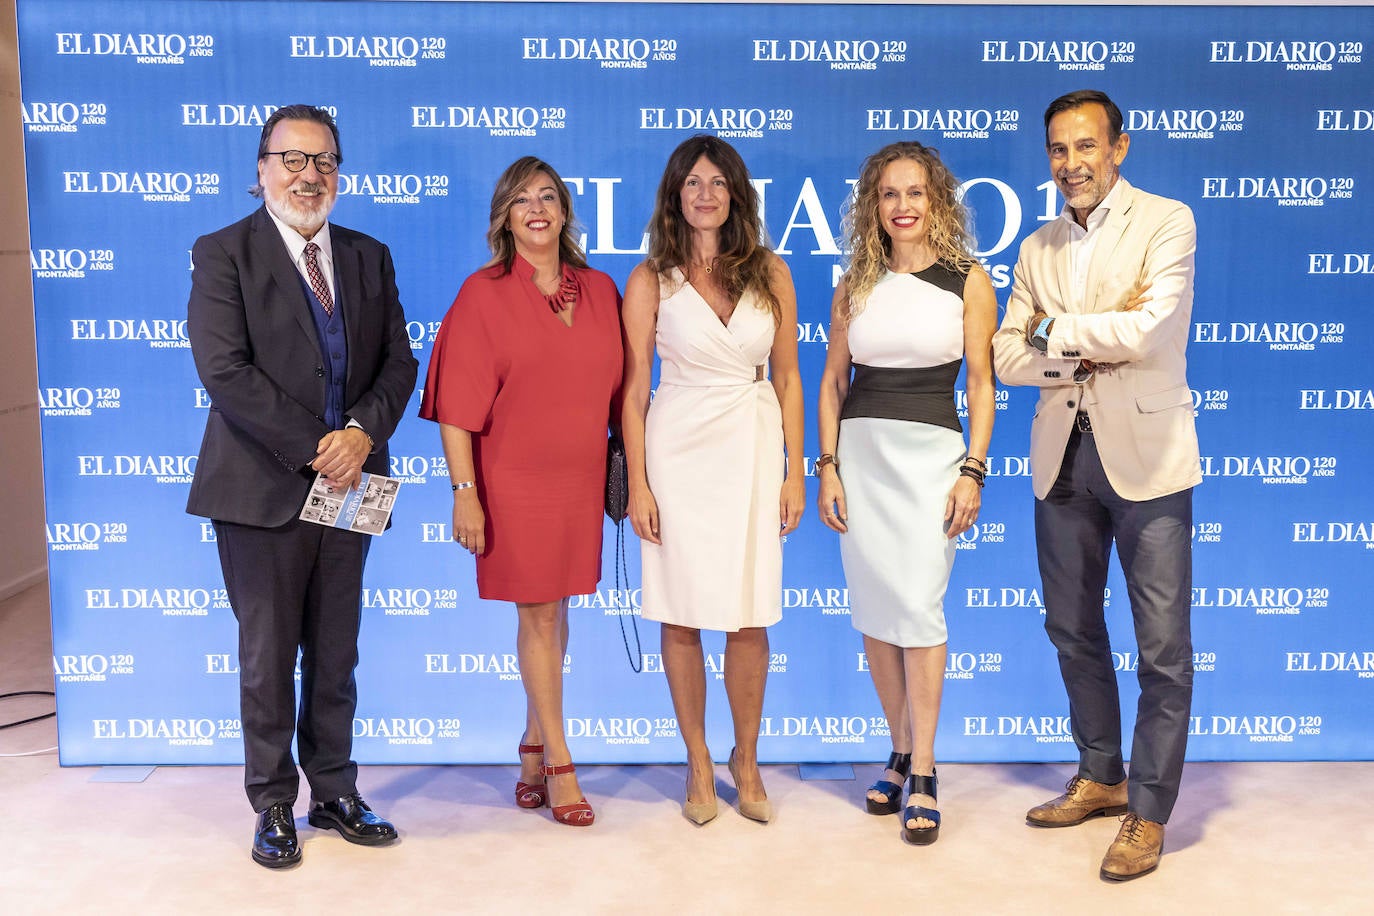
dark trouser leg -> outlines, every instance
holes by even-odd
[[[357,664],[362,572],[371,537],[353,532],[322,528],[317,561],[311,575],[305,601],[302,637],[300,711],[298,719],[297,742],[301,765],[316,800],[327,801],[356,792],[356,765],[351,758],[352,732],[357,699],[354,672]]]
[[[253,809],[260,812],[276,802],[295,802],[299,781],[290,746],[295,730],[295,666],[301,634],[301,609],[313,558],[304,552],[294,525],[268,529],[216,521],[214,525],[227,594],[238,622],[241,713],[245,762],[245,789]]]
[[[1099,783],[1116,784],[1126,777],[1122,759],[1119,695],[1104,613],[1103,601],[1112,536],[1111,518],[1093,490],[1106,482],[1090,436],[1071,435],[1058,479],[1044,499],[1037,499],[1034,512],[1037,548],[1046,612],[1045,630],[1058,651],[1061,674],[1068,694],[1072,732],[1080,754],[1079,775]]]
[[[1117,544],[1132,607],[1139,654],[1138,675],[1140,694],[1130,760],[1129,809],[1148,820],[1166,824],[1174,805],[1182,776],[1191,707],[1193,672],[1190,622],[1191,590],[1192,489],[1151,500],[1110,505],[1114,520]]]

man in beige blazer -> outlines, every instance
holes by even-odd
[[[1046,827],[1071,826],[1097,815],[1126,814],[1101,866],[1102,878],[1125,881],[1155,870],[1181,778],[1190,715],[1193,671],[1190,629],[1192,490],[1202,479],[1185,355],[1193,294],[1195,224],[1187,205],[1138,190],[1118,174],[1129,147],[1119,109],[1103,92],[1079,91],[1054,100],[1045,113],[1047,153],[1053,178],[1065,199],[1064,211],[1022,243],[1006,315],[993,341],[996,372],[1004,384],[1040,387],[1030,441],[1036,537],[1048,633],[1057,650],[1080,762],[1065,794],[1027,813],[1028,824]],[[1140,694],[1128,779],[1124,768],[1118,690],[1102,602],[1113,540],[1126,578],[1138,645]]]

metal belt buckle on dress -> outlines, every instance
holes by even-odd
[[[1075,421],[1075,425],[1078,431],[1089,434],[1093,433],[1091,422],[1088,414],[1080,412],[1076,414]]]
[[[762,381],[765,379],[765,364],[761,364],[756,366],[755,382]]]

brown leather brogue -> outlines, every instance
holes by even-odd
[[[1124,814],[1127,810],[1127,781],[1123,780],[1115,785],[1102,784],[1076,775],[1066,785],[1066,792],[1052,800],[1027,811],[1026,820],[1029,825],[1044,827],[1063,827],[1075,825],[1095,816],[1114,816]]]
[[[1116,839],[1109,848],[1102,862],[1100,874],[1102,878],[1115,881],[1125,881],[1148,874],[1157,868],[1162,851],[1165,825],[1144,819],[1133,812],[1124,816]]]

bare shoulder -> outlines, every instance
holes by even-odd
[[[965,281],[965,297],[971,294],[978,295],[991,294],[993,290],[992,282],[988,273],[981,264],[976,263],[969,268]]]
[[[770,250],[767,254],[767,261],[770,273],[770,277],[775,281],[784,280],[791,283],[791,276],[790,269],[784,259],[774,252]]]
[[[795,300],[796,292],[790,269],[784,260],[774,252],[769,251],[767,257],[769,287],[775,296],[782,300],[785,308],[789,301]]]
[[[663,297],[659,275],[646,260],[636,266],[628,277],[625,288],[622,307],[627,315],[631,312],[645,311],[656,316],[659,303]]]
[[[832,298],[832,304],[837,307],[848,302],[850,293],[848,283],[849,273],[846,271],[836,284]]]
[[[643,261],[633,269],[627,280],[625,293],[627,297],[633,294],[643,295],[651,293],[657,296],[660,280],[659,274],[654,270],[648,261]]]

